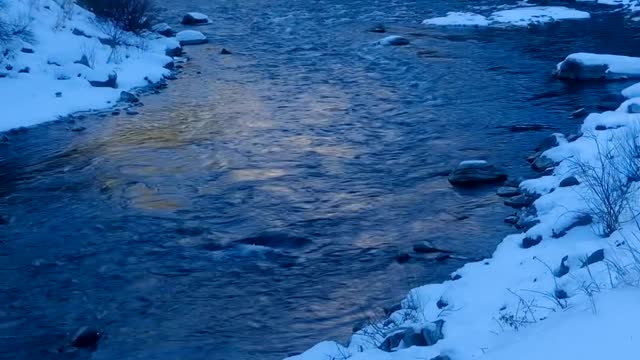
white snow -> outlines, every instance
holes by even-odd
[[[177,33],[176,37],[179,42],[181,43],[198,42],[203,41],[207,39],[205,35],[201,32],[193,30],[185,30]]]
[[[585,53],[574,53],[566,57],[565,61],[569,60],[573,60],[586,65],[608,65],[607,78],[613,79],[617,78],[634,77],[640,77],[640,58],[627,56],[603,54]],[[560,69],[562,62],[557,65],[557,69]]]
[[[640,82],[636,84],[632,85],[622,90],[622,95],[626,97],[627,98],[640,97]]]
[[[519,186],[524,190],[542,195],[534,202],[539,223],[524,233],[509,235],[500,243],[490,259],[467,264],[455,272],[460,278],[413,289],[402,303],[402,309],[394,313],[383,323],[370,326],[354,334],[346,346],[326,341],[292,359],[301,360],[347,359],[354,360],[398,360],[431,359],[444,354],[455,360],[487,359],[496,360],[580,359],[585,360],[620,359],[635,359],[640,343],[640,310],[637,305],[640,298],[640,228],[633,220],[636,214],[627,210],[621,214],[621,227],[608,237],[599,236],[601,225],[596,216],[594,224],[566,229],[579,216],[591,212],[594,193],[576,167],[577,162],[591,166],[596,172],[606,168],[619,169],[614,165],[601,165],[602,154],[606,154],[607,164],[620,164],[625,157],[621,140],[637,139],[640,132],[640,114],[625,113],[626,105],[640,102],[640,97],[626,101],[617,111],[589,114],[581,128],[583,136],[572,142],[562,139],[558,146],[546,151],[544,155],[558,162],[552,175],[525,181]],[[414,346],[387,352],[377,349],[387,334],[404,327],[421,328],[436,320],[444,320],[443,339],[430,346]],[[585,258],[602,248],[605,260],[583,266]],[[640,198],[639,186],[635,184],[629,200],[635,212]],[[559,183],[568,176],[576,176],[581,184],[569,187],[559,187]],[[526,237],[542,239],[539,244],[525,249],[521,244]],[[564,257],[570,272],[561,277],[556,275]],[[563,290],[568,297],[561,299],[555,296],[557,290]],[[443,309],[436,305],[441,298],[447,305]],[[595,129],[603,124],[607,130]]]
[[[449,12],[446,16],[433,18],[424,20],[423,24],[427,25],[448,26],[486,26],[490,24],[486,17],[478,14],[467,12]]]
[[[496,11],[487,17],[479,14],[467,12],[449,12],[447,16],[428,19],[424,20],[423,24],[427,25],[448,26],[493,26],[497,27],[514,26],[527,26],[532,25],[572,19],[589,19],[591,15],[587,12],[560,6],[524,6],[510,9]]]
[[[130,45],[117,46],[115,53],[109,46],[101,44],[98,37],[108,38],[96,24],[94,15],[75,5],[69,18],[64,18],[62,8],[54,0],[41,0],[37,2],[25,0],[7,1],[7,7],[1,16],[6,19],[25,18],[29,20],[29,29],[33,34],[32,44],[26,44],[17,39],[1,46],[11,51],[6,57],[0,57],[0,85],[0,107],[2,114],[0,121],[0,132],[16,127],[29,126],[48,121],[74,112],[111,107],[118,99],[121,91],[143,86],[162,80],[169,71],[162,67],[173,60],[164,54],[167,48],[176,44],[175,40],[150,36],[145,38],[126,33],[126,40]],[[106,80],[110,73],[117,73],[117,89],[92,87],[87,80]],[[76,63],[84,55],[88,58],[90,67]],[[73,29],[79,29],[92,38],[72,34]],[[34,53],[24,53],[19,50],[26,45],[33,48]],[[18,73],[27,66],[30,73]]]

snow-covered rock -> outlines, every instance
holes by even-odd
[[[445,17],[437,17],[424,20],[423,24],[427,25],[444,26],[493,26],[498,27],[513,26],[520,27],[572,19],[574,20],[590,18],[590,14],[587,12],[560,6],[526,6],[496,11],[487,17],[480,14],[468,12],[449,12]]]
[[[166,23],[160,23],[155,25],[154,25],[151,30],[163,36],[168,37],[172,37],[175,35],[175,31]]]
[[[478,14],[467,12],[448,12],[446,16],[442,17],[437,17],[424,20],[423,24],[427,25],[446,26],[487,26],[491,23],[485,16]]]
[[[472,186],[500,182],[506,180],[507,177],[505,173],[498,169],[493,165],[481,160],[468,160],[460,163],[449,175],[448,179],[451,184],[455,186]]]
[[[210,22],[209,18],[207,15],[197,12],[190,12],[185,15],[184,16],[181,23],[184,25],[193,25],[206,24]]]
[[[186,30],[179,32],[176,36],[177,40],[179,41],[181,46],[190,45],[195,45],[204,44],[208,42],[207,37],[201,32],[193,30]]]
[[[556,66],[555,76],[562,79],[583,80],[614,80],[632,78],[640,78],[640,58],[627,56],[586,53],[575,53],[568,56]],[[635,89],[626,89],[626,96],[632,93]]]

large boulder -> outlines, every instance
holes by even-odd
[[[493,165],[481,160],[474,160],[470,161],[462,161],[449,175],[448,180],[452,185],[465,187],[485,184],[498,183],[506,180],[507,175]]]
[[[518,195],[506,200],[504,202],[506,206],[509,206],[518,209],[531,206],[534,202],[535,201],[535,197],[529,195],[523,194],[522,195]]]
[[[209,23],[209,19],[207,15],[197,12],[188,12],[183,18],[181,23],[184,25],[196,25],[205,24]]]
[[[386,37],[379,41],[380,45],[393,46],[400,46],[407,45],[411,42],[409,40],[401,36],[396,35],[392,35]]]
[[[204,44],[208,42],[207,37],[202,33],[198,31],[192,30],[185,30],[178,33],[176,37],[179,42],[181,46],[190,45],[195,45]]]
[[[117,88],[117,73],[112,73],[108,75],[107,80],[104,81],[100,80],[89,80],[90,85],[94,87],[100,87]]]
[[[609,69],[608,65],[604,64],[586,64],[578,59],[569,58],[558,64],[555,74],[556,77],[561,79],[576,80],[603,80],[607,78],[607,73]]]
[[[172,37],[177,33],[166,23],[160,23],[155,25],[150,29],[153,31],[163,36],[168,37]]]

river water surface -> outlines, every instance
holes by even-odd
[[[197,28],[210,36],[211,44],[187,49],[191,60],[163,93],[143,98],[139,115],[90,115],[75,122],[88,130],[76,134],[65,121],[36,127],[0,146],[0,211],[10,222],[0,226],[0,359],[276,359],[301,351],[323,339],[346,340],[354,324],[402,298],[411,287],[447,279],[463,260],[438,261],[413,254],[409,263],[399,264],[394,258],[425,238],[467,257],[488,257],[502,237],[513,231],[502,220],[513,211],[503,206],[493,188],[465,191],[452,188],[443,175],[460,160],[483,158],[507,169],[511,176],[534,176],[524,158],[549,132],[573,132],[583,120],[570,118],[569,113],[586,106],[592,112],[612,105],[612,96],[627,84],[570,84],[551,79],[550,71],[566,54],[582,50],[633,55],[640,44],[622,18],[595,11],[590,22],[567,22],[531,30],[469,29],[431,29],[419,25],[424,18],[492,1],[231,0],[179,0],[166,5],[166,19],[176,26],[185,10],[209,13],[214,24]],[[61,352],[69,334],[84,325],[98,326],[106,334],[94,352]],[[412,45],[396,48],[375,45],[383,35],[366,31],[380,22],[392,33],[409,37]],[[545,124],[551,129],[538,132],[510,133],[506,126],[526,123]],[[219,55],[223,46],[234,54]],[[255,241],[267,246],[244,245]]]

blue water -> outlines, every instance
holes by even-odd
[[[145,97],[138,116],[91,116],[74,120],[88,130],[75,134],[66,122],[46,124],[12,136],[9,144],[0,145],[0,214],[9,217],[9,224],[0,226],[0,359],[277,359],[305,349],[323,339],[347,340],[353,325],[369,317],[378,317],[382,307],[397,303],[411,287],[444,280],[463,260],[438,261],[412,253],[411,245],[425,238],[468,257],[488,257],[502,237],[514,230],[502,222],[510,213],[491,188],[462,191],[451,187],[443,175],[460,160],[482,158],[505,168],[512,177],[534,176],[525,160],[530,150],[551,131],[574,132],[582,121],[568,115],[584,106],[593,111],[610,105],[624,83],[563,84],[549,76],[556,63],[572,51],[594,51],[633,55],[639,44],[623,18],[595,12],[587,38],[584,22],[568,22],[530,30],[434,29],[419,25],[424,18],[492,1],[272,1],[181,0],[165,5],[167,19],[178,28],[179,16],[189,9],[210,14],[214,24],[197,28],[211,37],[211,44],[187,49],[191,60],[162,94]],[[84,325],[98,326],[106,334],[95,351],[71,351],[64,347],[69,335]],[[402,49],[375,45],[383,35],[366,31],[378,22],[386,25],[390,34],[404,35],[413,42]],[[511,133],[505,126],[525,123],[547,124],[551,129],[539,132]],[[409,263],[399,264],[394,258],[405,251],[413,256]],[[223,46],[234,54],[227,56],[218,54]],[[257,241],[267,246],[245,245]]]

